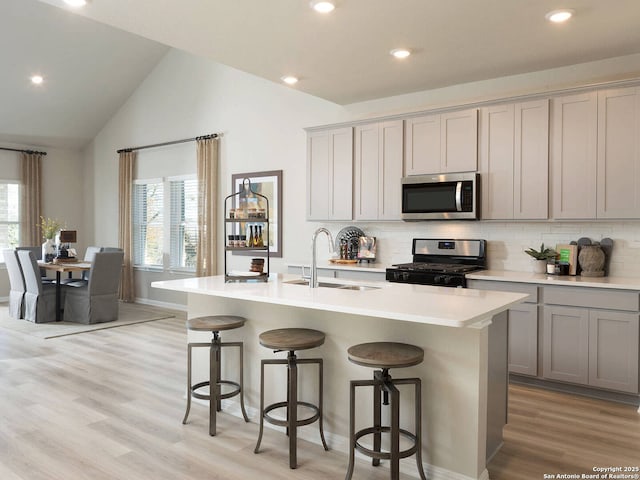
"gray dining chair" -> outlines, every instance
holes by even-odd
[[[117,319],[119,307],[118,292],[124,252],[97,252],[91,265],[91,274],[87,283],[80,285],[75,282],[68,285],[65,297],[64,320],[77,323],[89,324],[113,321]]]
[[[9,278],[10,285],[9,300],[9,314],[10,318],[19,319],[23,319],[24,299],[26,288],[25,281],[16,251],[10,249],[6,249],[2,251]]]
[[[42,246],[19,246],[14,250],[18,251],[23,250],[31,251],[34,255],[34,257],[37,261],[42,259]],[[55,280],[47,277],[46,269],[40,268],[40,275],[42,278],[43,282],[54,282]]]
[[[84,286],[88,281],[90,276],[90,272],[90,270],[82,271],[80,278],[73,278],[71,277],[61,280],[61,283],[75,287]],[[102,252],[102,248],[97,246],[90,246],[86,248],[84,257],[82,261],[93,263],[96,253]]]
[[[25,282],[26,290],[24,297],[24,319],[37,323],[42,323],[55,321],[56,315],[56,283],[43,283],[34,253],[28,250],[19,250],[17,253],[22,270]]]

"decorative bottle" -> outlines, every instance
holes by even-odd
[[[249,226],[250,230],[249,234],[247,237],[247,247],[254,247],[254,237],[253,226],[251,225]]]

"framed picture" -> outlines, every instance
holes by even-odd
[[[275,171],[255,172],[235,174],[232,175],[232,193],[240,191],[243,187],[243,179],[248,178],[251,184],[251,191],[267,197],[269,206],[268,216],[269,222],[269,248],[270,256],[275,257],[282,257],[282,170]],[[256,252],[246,252],[234,251],[233,255],[251,255],[256,256]],[[256,196],[256,208],[266,208],[266,205],[260,205],[261,198]]]

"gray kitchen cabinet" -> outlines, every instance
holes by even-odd
[[[479,145],[480,155],[479,168],[482,184],[482,219],[548,219],[548,155],[549,101],[545,99],[533,101],[487,107],[482,109],[479,131],[480,135]]]
[[[598,139],[597,162],[597,218],[640,218],[640,87],[630,87],[620,89],[602,90],[598,92]]]
[[[354,220],[401,220],[401,180],[403,173],[403,120],[396,120],[359,126],[355,127],[354,178]]]
[[[476,108],[439,114],[433,114],[412,118],[405,120],[405,175],[433,174],[457,172],[477,171],[478,112]]]
[[[551,107],[550,170],[551,196],[550,194],[551,217],[557,219],[596,218],[596,156],[597,134],[597,92],[591,92],[554,98]]]
[[[307,220],[351,220],[353,215],[352,207],[353,187],[353,127],[308,132],[307,139]]]
[[[548,306],[543,306],[544,314],[543,337],[543,378],[586,385],[588,384],[589,350],[589,309],[558,306]]]
[[[481,290],[505,291],[530,294],[529,298],[523,303],[509,309],[508,314],[508,372],[531,376],[538,376],[538,289],[536,285],[521,283],[475,280],[468,280],[468,287]]]
[[[600,310],[590,310],[589,315],[589,385],[602,388],[634,393],[638,393],[639,321],[640,317],[638,313],[617,312]]]

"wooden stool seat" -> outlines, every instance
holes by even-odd
[[[220,331],[233,329],[242,327],[246,321],[244,317],[228,315],[216,315],[214,316],[206,316],[189,319],[186,322],[186,326],[188,330],[197,331]]]
[[[259,335],[259,340],[261,345],[272,350],[293,351],[315,348],[323,344],[325,340],[325,333],[316,330],[300,328],[285,328],[281,329],[277,329],[264,332]]]
[[[348,357],[350,361],[358,365],[375,368],[388,369],[410,367],[422,363],[424,356],[424,351],[422,348],[412,345],[394,342],[373,342],[360,344],[353,346],[348,349]]]

